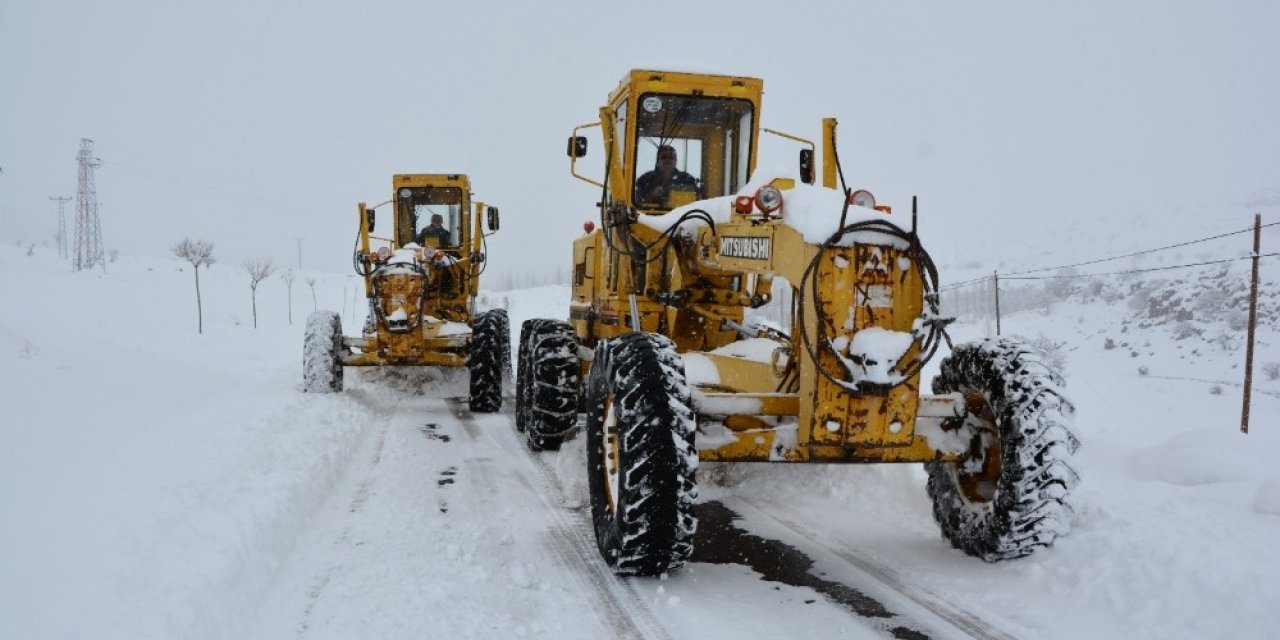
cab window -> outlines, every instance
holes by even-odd
[[[400,245],[416,242],[423,246],[440,247],[453,247],[461,244],[461,219],[463,203],[463,191],[457,187],[424,187],[403,187],[398,190],[396,200],[399,236],[398,241]]]
[[[636,112],[637,140],[634,150],[635,179],[632,186],[633,203],[644,209],[669,209],[700,199],[734,194],[747,180],[754,109],[748,100],[694,96],[678,96],[650,93],[640,96]]]

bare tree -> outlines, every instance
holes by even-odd
[[[171,247],[175,256],[189,261],[194,266],[196,292],[197,296],[198,324],[198,333],[202,333],[202,305],[199,282],[199,268],[203,266],[208,267],[215,263],[212,253],[214,245],[208,241],[185,238]]]
[[[292,324],[292,286],[295,280],[295,273],[290,269],[286,269],[281,275],[281,279],[287,284],[288,300],[288,313],[289,323]]]
[[[313,298],[313,312],[317,309],[318,305],[316,299],[315,289],[316,279],[315,277],[307,277],[305,282],[309,285]]]
[[[256,298],[256,290],[261,281],[265,279],[274,273],[277,267],[271,259],[267,258],[250,258],[243,261],[243,266],[250,277],[254,328],[257,329]]]

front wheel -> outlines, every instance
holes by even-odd
[[[657,575],[682,566],[692,552],[696,520],[691,510],[697,491],[695,475],[698,459],[694,444],[694,419],[683,364],[670,340],[656,334],[630,333],[598,344],[588,384],[587,409],[587,461],[593,521],[599,550],[611,569],[618,574]]]
[[[1048,546],[1069,530],[1071,511],[1068,499],[1079,478],[1068,461],[1080,444],[1071,429],[1073,406],[1062,396],[1063,381],[1034,349],[1018,340],[1000,338],[959,345],[941,364],[941,374],[932,382],[935,394],[959,392],[965,396],[968,413],[964,427],[972,434],[968,457],[959,463],[937,462],[927,464],[928,491],[933,501],[933,512],[945,538],[957,549],[990,562],[1021,557]]]
[[[316,311],[309,316],[305,331],[303,360],[304,378],[303,391],[311,393],[334,393],[343,391],[343,366],[339,355],[344,350],[340,317],[337,313],[330,311]]]
[[[503,344],[509,351],[509,338],[507,334],[507,318],[505,310],[498,309],[476,314],[472,323],[472,339],[467,360],[470,376],[469,408],[474,413],[491,413],[500,410],[502,401],[502,368],[506,365]]]

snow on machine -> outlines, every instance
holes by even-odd
[[[485,265],[485,237],[499,229],[499,210],[471,200],[469,178],[459,174],[405,174],[393,176],[391,205],[393,220],[391,237],[375,237],[375,208],[358,203],[360,226],[354,260],[355,272],[363,278],[370,312],[361,337],[344,337],[338,313],[318,310],[307,321],[304,351],[304,391],[322,393],[342,391],[344,366],[420,366],[468,367],[470,375],[470,409],[477,412],[496,412],[501,407],[504,372],[509,370],[509,326],[505,309],[475,312],[480,275]],[[480,220],[487,222],[488,235]]]
[[[834,118],[822,121],[822,187],[814,184],[816,144],[760,126],[762,79],[635,69],[623,77],[594,122],[577,127],[569,141],[570,173],[601,188],[598,217],[573,244],[573,283],[569,318],[528,320],[522,327],[517,360],[517,424],[531,449],[557,449],[585,409],[589,487],[599,551],[616,573],[655,575],[682,565],[693,549],[698,461],[756,461],[790,463],[925,463],[935,519],[952,546],[989,561],[1020,557],[1052,544],[1069,527],[1068,497],[1078,478],[1067,461],[1078,445],[1071,428],[1073,409],[1062,393],[1063,382],[1036,350],[1013,338],[1000,338],[955,346],[933,381],[933,395],[921,395],[921,369],[947,336],[938,305],[936,268],[917,236],[914,200],[907,229],[869,191],[835,187],[839,171]],[[762,131],[806,144],[791,175],[756,173],[757,148]],[[745,311],[767,305],[784,279],[790,295],[789,327],[747,322]],[[576,162],[589,150],[581,129],[598,126],[603,144],[603,177],[580,176]]]

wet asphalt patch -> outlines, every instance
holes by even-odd
[[[813,560],[797,549],[782,542],[753,535],[734,525],[740,516],[716,500],[693,506],[698,522],[693,554],[689,561],[719,564],[736,564],[745,566],[760,574],[762,579],[798,587],[809,587],[857,616],[876,620],[882,628],[893,637],[903,640],[927,640],[931,637],[922,632],[903,626],[889,626],[890,619],[897,617],[881,603],[853,587],[814,575],[810,571],[814,564]],[[807,605],[815,600],[805,600]]]

